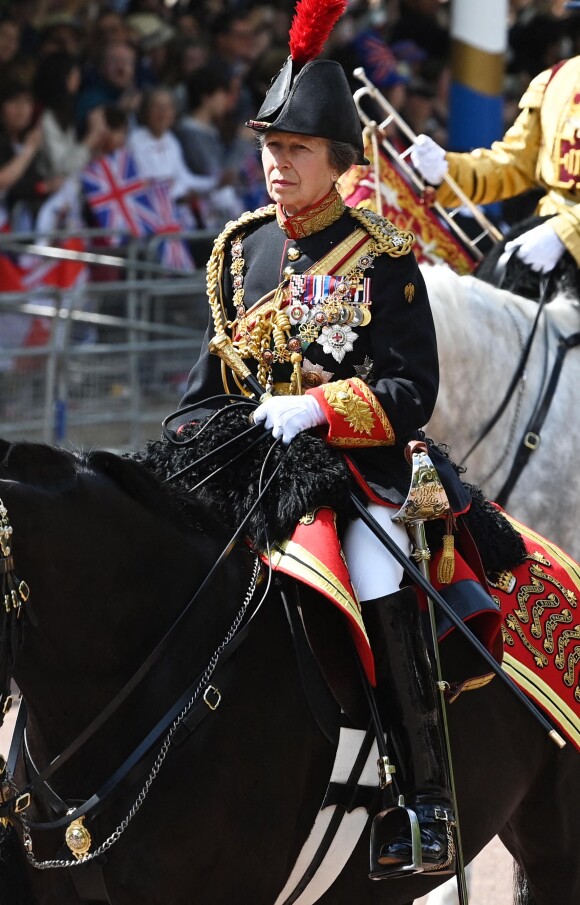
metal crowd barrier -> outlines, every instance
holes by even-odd
[[[190,368],[197,357],[209,316],[205,293],[205,262],[215,234],[210,232],[181,233],[171,237],[187,240],[198,266],[194,272],[169,271],[157,262],[159,237],[135,240],[106,230],[84,230],[74,234],[84,242],[83,252],[64,250],[58,245],[70,235],[61,232],[42,237],[42,244],[34,234],[0,235],[0,256],[21,261],[20,254],[48,261],[66,258],[87,264],[83,277],[73,287],[42,286],[24,291],[1,291],[2,278],[0,269],[0,438],[38,440],[73,447],[97,446],[123,451],[139,448],[149,439],[159,437],[161,419],[176,408]],[[124,241],[122,245],[110,246],[115,239]]]

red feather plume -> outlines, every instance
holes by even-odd
[[[335,24],[346,10],[348,0],[299,0],[289,33],[290,54],[294,62],[302,65],[315,58],[320,54]]]

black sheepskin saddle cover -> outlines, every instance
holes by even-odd
[[[163,479],[187,468],[180,477],[168,485],[175,487],[185,504],[184,494],[190,494],[209,507],[219,523],[233,534],[248,514],[268,480],[274,475],[261,501],[244,526],[244,534],[258,547],[288,538],[301,518],[307,513],[323,506],[333,507],[340,519],[350,513],[350,493],[354,486],[348,468],[341,455],[327,445],[319,436],[307,431],[299,433],[290,445],[274,444],[270,433],[257,426],[252,435],[206,462],[197,464],[198,460],[245,432],[253,425],[248,416],[252,409],[227,406],[216,414],[196,423],[184,425],[177,438],[179,446],[165,439],[148,443],[144,451],[135,455],[139,461]],[[210,473],[215,475],[196,489],[196,485]],[[258,436],[262,441],[249,447]]]
[[[337,513],[339,532],[346,519],[354,517],[351,494],[358,489],[342,455],[330,447],[315,432],[303,431],[288,446],[274,443],[270,433],[259,428],[205,461],[198,461],[234,438],[238,438],[252,426],[249,416],[252,409],[248,407],[228,406],[201,421],[184,425],[174,443],[169,438],[149,442],[144,450],[132,456],[161,479],[173,478],[167,483],[182,507],[202,503],[209,507],[219,524],[233,534],[247,517],[242,533],[258,548],[288,539],[301,517],[325,505]],[[491,574],[513,567],[525,559],[525,548],[520,536],[500,512],[487,501],[477,486],[466,484],[472,499],[471,508],[464,518],[479,551],[485,570]],[[434,550],[445,525],[431,522],[430,542]],[[260,493],[272,475],[274,475],[258,507],[249,515]],[[446,455],[445,448],[437,448]]]

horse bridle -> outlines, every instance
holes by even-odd
[[[519,382],[523,375],[530,356],[533,343],[542,314],[549,297],[548,292],[549,280],[545,279],[542,283],[542,290],[532,325],[514,372],[503,398],[497,408],[463,458],[464,464],[497,423],[505,411],[514,393]]]
[[[275,465],[267,480],[262,482],[256,499],[195,593],[155,648],[127,683],[82,733],[42,771],[37,771],[29,758],[27,763],[35,775],[21,791],[16,790],[11,779],[24,736],[27,707],[22,703],[8,759],[4,764],[0,763],[0,780],[7,776],[6,784],[15,794],[7,799],[0,793],[0,820],[18,819],[24,830],[28,859],[38,869],[53,867],[75,867],[97,857],[118,839],[144,800],[143,791],[123,823],[95,852],[73,861],[57,860],[46,862],[37,862],[31,852],[30,830],[51,830],[74,824],[78,827],[86,816],[94,817],[162,735],[167,734],[146,785],[148,792],[151,776],[156,776],[165,757],[174,734],[187,718],[189,726],[196,727],[205,714],[219,706],[210,697],[217,690],[208,684],[219,664],[220,675],[231,656],[244,639],[269,590],[269,580],[260,599],[248,616],[248,609],[257,584],[260,560],[256,554],[253,574],[245,600],[229,631],[204,670],[125,761],[94,795],[72,810],[62,801],[61,811],[65,815],[48,822],[34,823],[27,820],[23,813],[31,802],[32,793],[47,789],[46,797],[55,805],[55,795],[47,781],[78,752],[111,717],[167,651],[180,630],[185,617],[239,540],[247,523],[261,503],[284,458]],[[0,551],[0,575],[13,573],[13,560],[3,541]],[[278,444],[263,428],[254,425],[245,435],[258,433],[270,438],[271,446],[262,466],[264,470],[270,454]],[[5,509],[0,502],[0,515],[6,522],[4,533],[0,535],[4,542],[12,532]],[[208,460],[230,446],[229,441],[202,458]],[[230,464],[229,460],[207,477],[213,477]],[[166,418],[163,427],[177,414],[183,415],[187,409]],[[175,445],[189,445],[195,437],[181,444],[178,439]],[[190,467],[196,467],[199,462],[193,462]]]
[[[540,431],[548,412],[558,384],[566,353],[580,344],[580,333],[574,333],[566,337],[557,334],[557,351],[549,379],[546,368],[542,377],[539,396],[530,419],[523,434],[507,477],[501,488],[495,495],[495,502],[504,507],[531,455],[538,447],[540,440]],[[550,297],[549,293],[550,281],[548,277],[541,281],[541,293],[533,323],[521,352],[520,358],[503,398],[498,407],[477,438],[463,457],[463,465],[499,421],[511,400],[520,381],[523,377],[544,308]],[[489,480],[500,466],[496,466],[483,483]]]
[[[541,392],[531,417],[524,432],[508,475],[501,489],[495,496],[495,500],[500,506],[504,507],[515,485],[533,452],[538,448],[541,437],[541,430],[555,394],[567,352],[580,344],[580,331],[566,337],[561,335],[557,337],[557,349],[550,376],[546,382],[544,374],[543,384],[545,391]]]
[[[24,620],[22,616],[22,607],[28,600],[30,591],[26,582],[17,578],[14,569],[14,558],[12,552],[12,540],[13,528],[9,521],[7,510],[0,498],[0,727],[12,705],[11,678],[17,651],[22,639],[22,632]],[[0,762],[0,780],[2,773]]]

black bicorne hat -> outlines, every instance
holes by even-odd
[[[364,155],[361,123],[346,75],[341,65],[336,61],[311,58],[320,51],[334,23],[347,5],[343,0],[300,0],[290,33],[290,56],[274,80],[255,119],[247,122],[247,126],[258,132],[273,130],[304,134],[348,143],[358,152],[357,164],[368,164]],[[313,33],[316,37],[315,41],[311,39]]]

